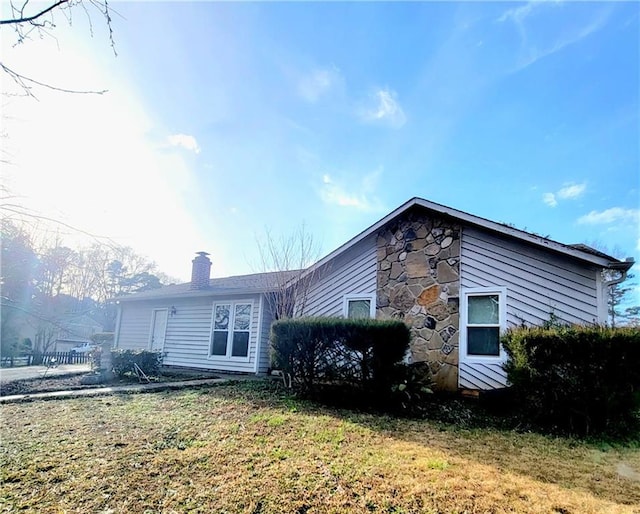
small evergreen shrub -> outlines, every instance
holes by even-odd
[[[394,367],[402,361],[409,345],[410,333],[408,326],[402,322],[363,319],[319,318],[300,318],[289,320],[278,320],[272,326],[271,336],[272,354],[272,366],[288,374],[298,389],[304,393],[314,393],[325,386],[346,386],[357,392],[389,395],[394,378]]]
[[[635,422],[640,406],[640,330],[632,328],[585,327],[574,326],[549,328],[519,328],[508,331],[502,341],[509,358],[504,367],[518,404],[532,421],[554,429],[558,429],[581,435],[615,431],[629,427]]]
[[[135,363],[147,376],[158,376],[162,362],[162,353],[144,350],[140,351],[130,350],[112,350],[111,353],[114,374],[122,378],[128,374],[135,374]]]

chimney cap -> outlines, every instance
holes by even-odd
[[[210,255],[210,253],[203,251],[199,251],[195,253],[200,256],[205,256],[205,257],[209,255]]]

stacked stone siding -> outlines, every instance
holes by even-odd
[[[457,390],[458,374],[459,301],[460,227],[454,223],[416,211],[410,211],[380,231],[377,238],[377,318],[382,319],[401,319],[410,325],[412,333],[410,362],[429,362],[437,387],[446,390]]]

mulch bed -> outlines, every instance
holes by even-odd
[[[22,394],[32,394],[45,392],[87,389],[128,385],[136,384],[140,383],[137,377],[127,377],[115,380],[105,384],[95,384],[87,385],[80,382],[85,375],[74,375],[72,376],[63,376],[39,378],[20,380],[0,384],[0,396],[6,396]],[[207,378],[219,378],[209,373],[195,373],[191,374],[179,373],[174,374],[170,373],[164,374],[154,377],[150,377],[152,382],[167,382],[193,380]]]

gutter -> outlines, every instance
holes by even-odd
[[[608,264],[607,268],[613,270],[621,271],[623,274],[623,280],[626,278],[626,275],[629,270],[635,263],[634,259],[632,257],[628,257],[623,261],[613,261]],[[620,282],[615,282],[618,283]]]

